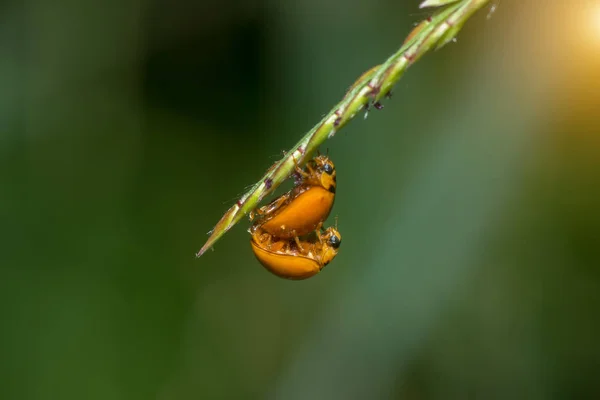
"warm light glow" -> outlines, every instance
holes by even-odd
[[[593,6],[590,13],[591,17],[592,30],[595,35],[595,37],[599,42],[600,40],[600,2],[599,2]]]
[[[597,51],[600,46],[600,0],[587,0],[585,6],[579,7],[569,7],[571,2],[565,2],[562,11],[560,15],[568,28],[564,35],[569,36],[569,47],[574,51],[583,55],[588,59],[600,60],[600,52]]]

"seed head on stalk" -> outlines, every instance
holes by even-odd
[[[251,211],[255,209],[264,198],[271,193],[282,183],[291,176],[296,165],[301,166],[305,164],[324,141],[332,137],[361,110],[367,111],[371,105],[378,110],[383,108],[381,101],[386,97],[390,97],[392,88],[410,66],[433,48],[437,50],[454,39],[466,21],[478,10],[487,4],[490,0],[425,0],[420,4],[420,8],[431,7],[438,7],[432,15],[415,27],[398,51],[392,55],[383,63],[372,68],[359,77],[336,106],[318,123],[279,161],[230,208],[212,230],[208,239],[195,257],[199,257],[215,244],[227,231]]]

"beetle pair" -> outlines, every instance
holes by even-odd
[[[336,172],[333,163],[325,156],[317,156],[308,162],[305,170],[295,168],[299,178],[296,186],[267,205],[249,214],[253,224],[250,229],[252,250],[260,263],[272,273],[283,278],[298,280],[308,278],[316,274],[336,256],[341,242],[341,236],[336,228],[331,227],[321,232],[323,223],[328,216],[334,203],[336,188]]]

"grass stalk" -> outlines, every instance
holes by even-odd
[[[381,102],[383,98],[391,96],[391,90],[407,69],[425,54],[433,49],[439,49],[454,39],[465,23],[475,12],[487,4],[490,0],[426,0],[421,3],[420,8],[437,7],[431,16],[422,22],[410,33],[400,49],[380,65],[374,67],[359,77],[340,102],[336,105],[307,133],[255,184],[226,212],[211,232],[207,241],[195,256],[199,257],[215,244],[224,234],[247,214],[258,206],[265,197],[270,194],[293,173],[296,164],[301,166],[310,159],[318,148],[326,139],[331,138],[362,110],[368,111],[371,106],[377,109],[383,108]]]

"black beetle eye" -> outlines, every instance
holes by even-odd
[[[323,167],[324,172],[325,172],[330,175],[333,173],[334,169],[332,165],[330,164],[325,164]]]
[[[341,239],[337,236],[334,235],[330,237],[328,241],[331,247],[335,249],[339,248],[339,247],[341,243]]]

